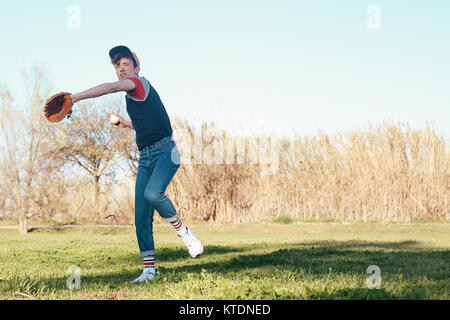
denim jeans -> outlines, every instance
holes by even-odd
[[[178,148],[171,137],[165,137],[152,145],[142,149],[140,153],[138,170],[135,187],[135,222],[137,238],[141,257],[151,255],[155,255],[155,251],[153,233],[153,217],[155,208],[161,217],[168,222],[172,222],[178,220],[178,214],[170,199],[164,194],[168,185],[174,176],[180,165],[180,157]]]

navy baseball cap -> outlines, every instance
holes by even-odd
[[[112,48],[109,52],[109,55],[112,60],[116,55],[120,54],[124,56],[132,56],[131,50],[127,47],[122,45]]]
[[[128,47],[122,45],[112,48],[109,52],[109,58],[110,56],[112,62],[114,63],[124,57],[130,58],[133,62],[135,66],[138,66],[139,64],[136,60],[131,51]]]

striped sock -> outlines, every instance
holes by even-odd
[[[171,223],[175,230],[178,234],[183,234],[187,232],[186,227],[181,221],[179,217],[178,217],[176,221],[171,222]]]
[[[150,271],[154,271],[155,269],[155,256],[145,256],[147,257],[143,257],[144,265],[145,269],[154,269]]]

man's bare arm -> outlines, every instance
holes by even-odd
[[[95,98],[107,94],[122,91],[133,91],[136,87],[133,81],[128,79],[124,79],[126,80],[122,80],[110,83],[105,83],[89,89],[75,94],[71,94],[72,102],[74,103],[78,101],[91,98]]]
[[[120,127],[127,128],[134,130],[134,128],[131,121],[127,121],[122,119],[119,125]]]

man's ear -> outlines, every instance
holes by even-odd
[[[139,74],[140,70],[140,66],[137,66],[135,69],[135,73],[138,74]]]

